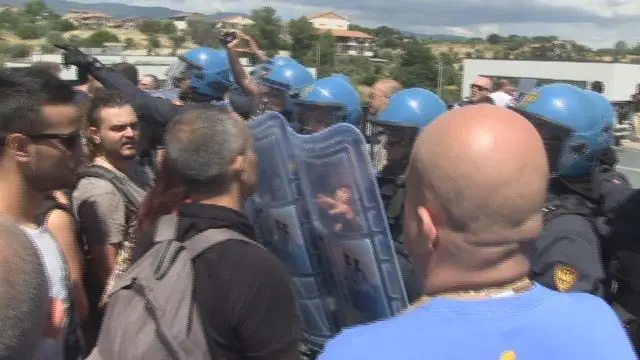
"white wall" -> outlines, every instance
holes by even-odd
[[[525,61],[482,59],[465,59],[462,86],[462,93],[463,97],[469,96],[470,91],[469,87],[474,78],[480,75],[502,77],[547,79],[562,81],[585,81],[589,83],[596,81],[602,81],[605,86],[604,95],[612,101],[622,101],[629,100],[629,96],[634,93],[636,84],[640,82],[640,65],[634,64],[624,64],[585,62],[535,61]]]
[[[347,30],[350,23],[348,20],[338,19],[334,19],[316,18],[309,21],[314,25],[314,27],[318,29],[339,30]]]

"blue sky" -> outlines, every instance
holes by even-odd
[[[144,6],[164,6],[175,9],[212,13],[218,11],[231,11],[246,12],[266,4],[277,9],[283,18],[290,18],[319,11],[332,10],[349,17],[352,22],[367,26],[387,25],[405,30],[426,33],[443,33],[468,36],[485,36],[491,33],[533,35],[556,35],[562,38],[575,40],[593,47],[611,47],[616,40],[625,40],[632,46],[640,41],[640,0],[530,0],[521,2],[512,0],[382,0],[287,0],[267,1],[251,0],[219,1],[203,0],[110,0],[116,2]],[[95,2],[98,0],[77,0]]]

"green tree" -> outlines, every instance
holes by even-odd
[[[133,49],[136,47],[136,43],[134,39],[130,37],[128,37],[124,39],[124,45],[125,49]]]
[[[139,31],[146,35],[158,35],[162,33],[163,31],[164,25],[162,21],[160,20],[151,19],[149,20],[145,20],[140,23],[138,27]]]
[[[44,31],[43,27],[35,24],[25,23],[20,25],[19,25],[15,31],[16,36],[24,40],[28,40],[39,39],[44,35]]]
[[[48,8],[45,2],[41,0],[31,0],[26,2],[22,10],[23,14],[32,19],[43,20],[51,20],[57,18],[57,14],[52,10]]]
[[[78,47],[83,45],[84,41],[84,39],[77,35],[72,35],[66,38],[66,43],[70,44],[70,45]]]
[[[290,49],[291,57],[296,59],[306,66],[311,66],[315,65],[315,43],[318,37],[316,30],[311,22],[309,22],[305,17],[301,17],[290,21],[288,27],[291,41],[291,45]]]
[[[98,30],[93,32],[93,33],[83,40],[83,46],[91,48],[98,48],[103,47],[105,43],[116,42],[120,42],[118,36],[111,32],[107,30]]]
[[[500,44],[503,40],[503,38],[498,34],[494,34],[496,33],[488,35],[486,41],[490,44],[495,45]]]
[[[176,26],[173,21],[164,21],[163,20],[162,25],[161,33],[167,36],[172,36],[177,34],[178,30]]]
[[[53,22],[52,29],[57,31],[64,32],[72,31],[76,29],[76,27],[73,23],[68,20],[64,19],[60,19],[62,20],[57,20]]]
[[[161,45],[160,41],[157,35],[153,34],[147,36],[147,44],[146,48],[147,52],[147,55],[157,55],[157,51],[161,46]]]
[[[187,35],[191,38],[192,42],[199,46],[206,47],[218,48],[221,46],[219,40],[220,33],[215,27],[215,23],[201,19],[189,19],[187,22]]]
[[[392,77],[402,83],[406,87],[419,87],[433,89],[437,87],[438,74],[437,61],[431,49],[414,40],[406,43],[404,47],[404,53],[399,64],[395,68],[392,73]]]
[[[64,43],[65,41],[62,33],[58,31],[50,31],[46,36],[46,41],[48,45],[52,45]]]
[[[380,73],[379,69],[366,57],[358,56],[341,56],[336,58],[335,63],[334,72],[341,73],[348,75],[352,80],[355,83],[369,86],[379,79]]]
[[[268,6],[252,11],[250,18],[254,23],[246,27],[246,31],[250,36],[256,40],[262,50],[266,52],[270,56],[276,55],[277,51],[282,50],[282,38],[281,40],[282,30],[281,21],[274,8]]]
[[[24,44],[0,44],[0,54],[9,59],[19,59],[28,57],[31,54],[32,50],[31,46]]]
[[[315,45],[316,49],[315,56],[316,57],[317,77],[319,78],[327,76],[334,72],[336,57],[336,46],[335,41],[332,35],[327,33],[323,33],[318,36]]]
[[[17,28],[20,23],[20,14],[9,9],[7,9],[0,12],[0,28],[5,29],[13,29]]]
[[[171,43],[171,55],[174,56],[176,55],[178,50],[182,47],[183,47],[187,40],[186,36],[182,34],[175,34],[168,37]]]

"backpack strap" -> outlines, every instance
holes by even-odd
[[[140,202],[138,199],[117,174],[110,170],[102,166],[96,165],[89,165],[91,166],[82,167],[78,172],[78,176],[77,180],[79,181],[84,178],[89,177],[99,178],[107,181],[114,186],[127,203],[128,203],[138,209]]]
[[[262,248],[264,247],[255,241],[250,239],[236,231],[219,227],[218,229],[209,229],[191,238],[184,243],[188,250],[192,259],[196,257],[210,247],[228,240],[237,240],[255,245]]]
[[[198,234],[184,242],[175,241],[177,234],[177,229],[178,217],[176,213],[163,216],[159,219],[154,238],[154,244],[164,243],[164,247],[154,267],[154,277],[158,280],[162,279],[172,268],[181,252],[186,250],[192,260],[210,247],[228,240],[237,240],[249,243],[264,248],[260,244],[233,230],[221,228],[219,229],[210,229]]]

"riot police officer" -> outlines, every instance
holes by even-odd
[[[108,69],[96,58],[86,54],[76,48],[66,45],[57,45],[66,52],[63,56],[65,65],[75,65],[80,69],[85,70],[102,84],[105,88],[118,91],[133,104],[136,111],[141,120],[153,123],[157,127],[163,127],[179,113],[185,109],[195,107],[220,105],[228,106],[225,101],[225,95],[233,83],[227,57],[224,51],[201,47],[192,49],[179,57],[180,70],[176,72],[184,75],[189,84],[184,94],[185,106],[178,106],[166,99],[153,96],[142,90],[119,74]]]
[[[382,112],[375,118],[368,120],[367,136],[372,148],[371,154],[373,163],[378,166],[378,183],[389,225],[391,235],[395,242],[398,259],[403,275],[409,301],[412,302],[422,294],[419,282],[402,241],[402,212],[404,200],[405,173],[413,144],[419,132],[438,117],[447,111],[446,103],[436,95],[429,91],[421,88],[410,88],[398,92],[391,96],[388,104]]]
[[[359,93],[351,84],[348,77],[342,74],[335,74],[318,80],[303,90],[298,99],[292,100],[295,106],[292,127],[296,128],[300,133],[307,134],[311,134],[317,132],[337,123],[347,123],[358,126],[362,116],[362,110]]]
[[[607,145],[606,129],[611,126],[610,121],[605,119],[594,101],[583,89],[567,84],[554,84],[544,86],[529,93],[517,104],[515,110],[534,122],[546,122],[550,125],[559,124],[572,132],[569,138],[561,144],[554,144],[561,148],[557,166],[557,175],[551,178],[546,206],[543,210],[546,218],[542,233],[534,243],[531,254],[532,270],[532,279],[547,287],[560,291],[582,291],[605,297],[607,289],[604,259],[601,250],[601,234],[597,225],[602,205],[601,189],[599,185],[598,157],[601,152]]]

